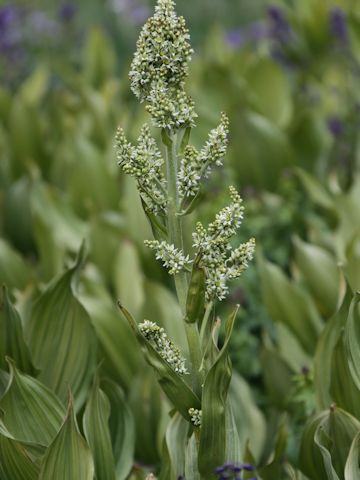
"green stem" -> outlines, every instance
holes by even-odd
[[[168,205],[167,220],[169,243],[174,245],[177,248],[184,251],[182,224],[183,219],[178,214],[180,203],[177,181],[178,169],[178,154],[179,142],[177,135],[173,135],[168,145],[166,145],[166,163],[168,191]],[[190,324],[185,322],[185,327],[190,356],[192,367],[192,379],[193,387],[196,393],[200,394],[201,390],[200,367],[202,358],[199,332],[196,324]],[[184,271],[175,275],[175,284],[177,295],[183,316],[185,319],[188,287],[188,274]]]

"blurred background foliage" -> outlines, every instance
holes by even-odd
[[[178,0],[178,9],[187,19],[195,52],[188,84],[199,114],[199,127],[192,132],[193,143],[199,147],[224,110],[230,116],[231,140],[225,166],[210,179],[200,207],[200,217],[207,222],[226,201],[227,184],[235,184],[245,198],[246,216],[238,242],[254,235],[258,245],[256,263],[233,288],[229,301],[219,305],[217,313],[223,318],[235,303],[242,305],[230,348],[235,372],[232,395],[244,446],[247,441],[258,465],[272,462],[260,472],[263,479],[295,478],[306,478],[294,470],[300,468],[311,480],[317,467],[308,467],[304,446],[299,457],[300,438],[309,415],[329,407],[332,400],[359,420],[359,410],[348,394],[342,399],[339,368],[327,369],[325,360],[331,357],[326,338],[345,289],[353,293],[360,289],[360,178],[359,174],[360,70],[360,2],[348,0],[257,1]],[[153,9],[152,0],[81,0],[63,3],[22,1],[0,4],[0,280],[9,290],[4,305],[11,301],[20,313],[25,344],[33,361],[21,362],[18,349],[0,348],[1,352],[13,358],[20,371],[34,375],[64,400],[64,386],[55,389],[51,371],[46,372],[47,355],[57,357],[53,351],[45,352],[33,331],[42,331],[49,336],[50,316],[63,314],[66,325],[66,312],[54,312],[48,297],[55,293],[47,284],[72,266],[85,239],[86,260],[78,276],[75,299],[81,307],[83,323],[70,332],[87,347],[81,353],[73,343],[67,357],[57,359],[70,369],[76,351],[82,362],[73,380],[76,411],[81,413],[98,361],[102,378],[110,378],[122,391],[132,411],[136,431],[134,476],[158,462],[169,408],[149,370],[143,364],[130,331],[116,311],[116,298],[129,307],[136,318],[152,318],[165,326],[170,337],[186,348],[179,324],[180,314],[169,278],[142,242],[152,236],[132,181],[119,173],[113,149],[115,129],[120,123],[134,140],[146,116],[131,94],[127,74],[140,27]],[[350,374],[346,388],[358,395],[360,384]],[[1,384],[6,385],[6,362],[1,360]]]

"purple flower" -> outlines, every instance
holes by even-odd
[[[241,473],[243,471],[255,471],[255,467],[252,465],[247,463],[243,464],[228,463],[216,468],[214,472],[218,476],[218,480],[242,480]],[[252,480],[256,480],[255,476]]]
[[[59,10],[59,16],[65,23],[71,22],[74,17],[76,12],[76,8],[74,4],[69,2],[67,2],[62,4]]]
[[[242,47],[246,40],[246,36],[243,30],[239,29],[235,29],[237,30],[231,30],[227,32],[225,38],[228,45],[232,48],[238,48]]]
[[[343,44],[346,44],[348,40],[348,28],[346,14],[344,10],[339,7],[335,7],[331,9],[330,14],[329,22],[330,26],[330,31],[339,42]]]
[[[267,12],[270,22],[270,34],[273,39],[282,44],[288,43],[291,39],[292,33],[290,25],[286,18],[283,10],[277,6],[268,6]]]
[[[336,138],[340,137],[343,134],[344,130],[344,125],[342,121],[337,117],[330,117],[327,121],[327,126],[330,133]]]

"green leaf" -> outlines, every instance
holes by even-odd
[[[190,438],[186,449],[185,456],[185,478],[195,480],[201,480],[198,468],[197,442],[195,433],[193,433]]]
[[[319,339],[315,355],[314,363],[315,379],[315,388],[317,403],[320,409],[327,408],[334,400],[330,392],[331,379],[333,373],[331,369],[331,361],[333,357],[333,353],[340,337],[348,315],[348,312],[352,296],[350,289],[347,288],[346,294],[339,310],[327,323]]]
[[[30,376],[21,374],[16,368],[12,361],[8,360],[10,371],[10,377],[7,389],[0,401],[0,408],[4,413],[3,418],[3,422],[7,429],[16,440],[39,444],[45,446],[49,445],[57,433],[61,425],[62,420],[65,413],[65,409],[58,398],[47,388],[41,383]]]
[[[166,453],[165,457],[169,460],[168,461],[166,466],[162,464],[161,474],[160,475],[159,480],[176,480],[180,477],[184,476],[185,470],[185,454],[188,440],[189,424],[179,413],[175,413],[167,427],[164,442],[164,449]]]
[[[170,400],[183,417],[190,421],[190,416],[188,412],[190,408],[196,408],[200,409],[200,400],[187,384],[170,366],[160,355],[140,332],[136,323],[128,311],[119,303],[119,307],[132,328],[141,347],[147,361],[154,369],[157,375],[159,383]]]
[[[130,305],[133,310],[136,317],[139,315],[145,299],[144,292],[144,275],[141,267],[137,250],[132,242],[125,240],[120,246],[117,254],[114,260],[114,281],[117,298],[120,298],[125,305]]]
[[[109,424],[111,441],[115,463],[116,480],[125,480],[128,476],[133,464],[134,458],[135,434],[134,421],[133,416],[128,406],[121,389],[116,383],[107,379],[101,382],[101,386],[107,397],[110,403],[110,411]]]
[[[345,327],[344,336],[344,340],[346,348],[347,358],[348,363],[352,377],[359,391],[360,388],[360,314],[359,310],[360,298],[360,292],[356,292],[349,309],[349,312]]]
[[[226,459],[226,445],[228,440],[226,433],[226,420],[227,398],[232,373],[231,362],[228,352],[230,338],[239,306],[237,307],[227,320],[225,328],[225,339],[224,344],[215,361],[206,376],[203,388],[202,399],[202,417],[200,433],[200,440],[198,456],[199,470],[202,475],[207,478],[212,476],[215,468],[223,464],[227,460],[231,461],[233,459]]]
[[[360,428],[360,422],[343,410],[332,405],[329,411],[322,412],[308,421],[303,434],[301,442],[300,457],[300,466],[302,471],[310,478],[315,478],[318,480],[344,480],[344,469],[351,445]]]
[[[271,317],[274,321],[283,323],[292,331],[307,353],[313,353],[317,342],[317,338],[322,327],[321,320],[315,307],[311,299],[301,287],[288,279],[279,267],[265,260],[259,255],[258,260],[264,300],[265,305]]]
[[[24,447],[24,446],[12,439],[4,436],[0,434],[0,478],[3,480],[38,480],[39,468],[37,464],[33,462],[30,456]]]
[[[333,199],[330,195],[324,188],[314,177],[304,170],[296,167],[295,171],[311,200],[318,205],[323,208],[327,210],[331,210],[335,211],[335,204]]]
[[[352,239],[346,250],[346,262],[343,268],[346,277],[351,287],[354,292],[360,291],[360,232]]]
[[[62,480],[66,479],[87,480],[93,480],[94,476],[94,464],[89,447],[84,439],[79,432],[71,400],[70,400],[67,414],[64,422],[59,432],[52,443],[48,448],[42,460],[40,471],[39,480]]]
[[[5,284],[11,289],[17,289],[22,290],[31,282],[33,275],[29,267],[18,253],[6,242],[0,238],[0,283]]]
[[[295,251],[295,257],[296,265],[302,274],[310,291],[314,298],[321,314],[328,317],[334,313],[337,307],[340,287],[340,273],[336,263],[336,259],[330,255],[327,251],[317,246],[306,243],[296,236],[294,239]]]
[[[80,407],[84,401],[95,368],[96,356],[96,337],[88,314],[75,295],[74,285],[80,270],[82,262],[82,252],[74,266],[52,281],[34,304],[29,318],[25,326],[25,332],[35,366],[41,370],[39,380],[49,387],[65,402],[69,385],[74,393],[76,409]]]
[[[34,373],[34,369],[32,365],[31,359],[28,347],[24,341],[21,320],[19,314],[12,304],[6,287],[4,286],[2,290],[2,303],[0,303],[0,340],[3,344],[0,349],[0,364],[3,368],[5,364],[3,360],[7,356],[13,359],[20,370],[29,373]]]
[[[263,368],[264,381],[269,399],[271,403],[280,409],[284,409],[286,407],[292,387],[292,379],[293,373],[290,367],[275,349],[266,346],[261,353],[261,361]]]
[[[345,480],[352,480],[360,478],[360,468],[359,464],[360,464],[359,460],[360,460],[359,456],[360,446],[360,431],[359,433],[355,436],[351,446],[349,454],[346,461],[345,468]]]
[[[86,404],[83,420],[83,425],[85,437],[90,447],[94,460],[95,472],[96,478],[103,480],[115,480],[115,466],[111,442],[109,427],[110,407],[110,403],[107,397],[99,386],[99,379],[97,374],[89,397]]]

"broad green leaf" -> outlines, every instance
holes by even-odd
[[[360,432],[358,432],[353,441],[350,450],[349,454],[346,461],[345,468],[345,480],[354,480],[360,477],[360,464],[359,460],[360,460],[359,456],[360,446]]]
[[[135,438],[136,442],[135,447],[135,458],[141,458],[146,464],[156,464],[160,462],[159,453],[161,451],[162,441],[164,436],[161,431],[161,420],[164,416],[168,421],[168,408],[164,401],[163,394],[151,367],[145,364],[133,379],[129,394],[129,404],[131,408],[135,425]]]
[[[281,477],[283,468],[284,457],[287,444],[288,436],[288,429],[286,417],[285,415],[282,415],[279,420],[280,420],[278,430],[276,433],[274,449],[271,462],[262,468],[260,470],[260,478],[263,480],[277,480]]]
[[[6,242],[0,238],[0,283],[5,284],[11,289],[17,289],[22,290],[31,282],[33,275],[29,267],[21,256]]]
[[[282,68],[276,63],[267,58],[261,57],[254,61],[246,72],[246,79],[248,83],[248,87],[250,91],[257,109],[268,118],[281,126],[287,125],[292,115],[292,102],[290,84],[287,76]]]
[[[322,412],[308,421],[303,434],[301,442],[300,457],[300,466],[302,471],[310,478],[315,478],[318,480],[344,480],[344,469],[351,445],[360,428],[360,422],[343,410],[333,405],[328,411]]]
[[[271,403],[281,410],[286,407],[292,387],[292,380],[293,372],[289,366],[277,351],[269,346],[265,346],[261,354],[261,364],[262,362],[264,380],[268,397]]]
[[[345,264],[343,268],[345,275],[353,291],[353,292],[360,291],[360,234],[358,233],[352,240],[348,246],[346,252],[346,260]]]
[[[49,445],[57,433],[61,425],[62,420],[65,413],[65,409],[58,398],[47,388],[37,380],[29,376],[21,374],[16,368],[13,362],[8,360],[10,371],[10,377],[7,389],[0,401],[0,409],[4,412],[3,417],[3,423],[14,438],[19,441],[36,443],[45,446]]]
[[[340,337],[347,318],[352,295],[350,289],[348,288],[342,303],[341,307],[337,313],[328,321],[319,339],[315,355],[314,363],[315,379],[315,390],[317,402],[320,409],[327,408],[334,400],[330,393],[331,377],[332,379],[331,362],[333,357],[333,353]]]
[[[6,287],[3,287],[2,292],[2,300],[0,297],[0,340],[3,344],[0,348],[0,352],[1,356],[0,360],[0,364],[3,368],[5,365],[5,355],[13,359],[20,370],[27,373],[34,373],[29,351],[28,347],[24,341],[23,332],[21,321],[19,314],[12,304]]]
[[[70,400],[67,414],[64,422],[59,432],[47,450],[42,460],[40,470],[39,480],[62,480],[66,479],[77,480],[93,480],[94,476],[94,463],[92,458],[90,449],[83,437],[80,434],[77,425],[74,411]]]
[[[328,317],[334,313],[337,307],[340,287],[340,273],[336,263],[336,259],[330,255],[327,251],[317,246],[306,243],[296,236],[294,239],[296,267],[299,269],[303,276],[309,289],[315,300],[318,308],[322,315]]]
[[[188,412],[190,408],[196,408],[200,409],[200,400],[185,381],[177,374],[146,339],[140,332],[136,323],[129,313],[120,303],[119,305],[125,317],[128,321],[133,330],[140,345],[147,361],[154,369],[158,378],[158,380],[162,388],[172,403],[185,419],[190,420],[190,416]]]
[[[141,353],[138,348],[136,340],[131,329],[126,321],[119,318],[117,307],[103,284],[102,277],[94,270],[88,270],[82,275],[79,299],[90,316],[93,325],[100,345],[98,356],[100,361],[102,361],[102,370],[115,379],[126,389],[129,387],[138,369]]]
[[[73,392],[75,399],[75,407],[79,408],[84,401],[95,368],[96,356],[96,337],[88,314],[75,295],[75,283],[82,264],[83,248],[74,266],[58,277],[53,280],[32,307],[30,317],[25,324],[25,332],[35,366],[41,370],[39,380],[49,387],[65,402],[69,385]]]
[[[120,245],[117,254],[114,259],[114,282],[117,298],[119,298],[124,305],[129,305],[133,309],[135,317],[139,315],[145,299],[144,292],[144,278],[137,250],[133,243],[126,240]]]
[[[317,338],[322,327],[321,320],[315,307],[311,299],[301,287],[288,279],[279,267],[265,260],[259,254],[258,258],[264,301],[266,307],[272,319],[276,322],[284,323],[294,334],[302,345],[306,352],[312,353],[316,346]]]
[[[185,452],[185,478],[195,480],[201,480],[198,468],[197,442],[195,433],[193,433],[190,438]]]
[[[32,226],[31,198],[33,181],[27,176],[23,176],[11,185],[9,189],[5,192],[3,210],[4,233],[14,247],[25,253],[34,252],[34,242]]]
[[[344,335],[344,339],[346,350],[346,359],[348,363],[352,377],[359,391],[360,389],[360,313],[359,309],[360,305],[360,292],[356,292],[349,309],[349,312],[345,327]]]
[[[259,460],[264,446],[266,431],[266,425],[264,417],[262,413],[256,404],[249,386],[236,372],[233,372],[230,385],[229,395],[229,399],[240,440],[240,444],[242,448],[241,452],[244,453],[245,444],[248,445],[256,460]]]
[[[331,196],[320,183],[314,177],[304,170],[296,167],[295,171],[311,200],[318,205],[323,208],[327,210],[331,210],[335,211],[335,204],[334,200]]]
[[[180,477],[184,476],[185,470],[185,455],[188,438],[189,426],[191,425],[178,413],[176,412],[168,424],[164,441],[164,446],[163,450],[165,450],[168,461],[166,467],[162,464],[161,474],[160,475],[159,480],[176,480]]]
[[[114,381],[105,379],[101,383],[101,387],[108,399],[111,407],[110,411],[109,424],[111,441],[115,463],[116,480],[126,480],[133,464],[134,458],[135,434],[134,421],[133,416],[128,406],[121,389]]]
[[[225,418],[226,424],[226,449],[225,458],[234,463],[241,463],[243,456],[243,451],[244,449],[240,439],[239,431],[233,410],[230,402],[227,403]]]
[[[34,235],[40,258],[40,268],[42,276],[45,280],[50,280],[55,275],[62,271],[66,251],[77,252],[83,238],[85,238],[88,228],[86,224],[78,218],[71,208],[65,195],[55,188],[47,185],[42,182],[37,181],[34,185],[31,197],[31,207],[33,214],[33,221]]]
[[[224,344],[217,357],[206,376],[203,387],[202,398],[202,419],[201,423],[198,465],[202,476],[211,478],[216,467],[224,464],[226,460],[232,461],[226,458],[226,445],[227,441],[226,428],[226,418],[227,400],[232,371],[230,358],[228,354],[229,343],[238,309],[238,306],[227,320],[225,328],[225,339]]]
[[[37,464],[33,462],[29,454],[21,443],[0,434],[0,478],[3,480],[38,480],[39,468]]]
[[[115,466],[113,454],[109,427],[110,407],[110,403],[107,397],[100,388],[98,374],[97,374],[89,397],[86,404],[83,420],[83,425],[85,437],[90,447],[94,461],[95,471],[96,478],[103,480],[115,480]]]
[[[0,369],[0,400],[1,398],[5,392],[8,384],[9,382],[9,374],[5,371]]]

